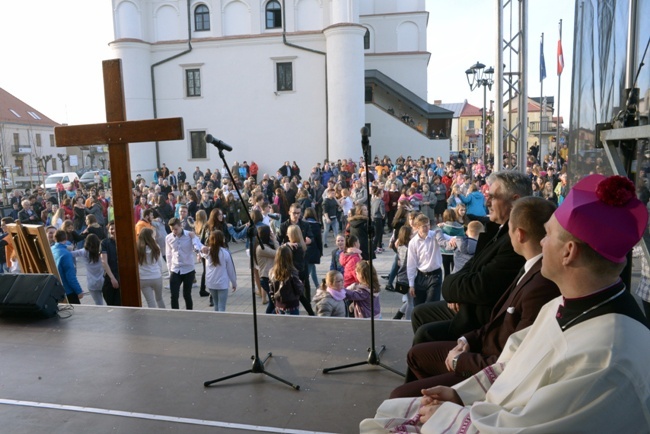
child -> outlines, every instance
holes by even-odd
[[[228,288],[230,283],[233,294],[237,288],[237,280],[234,264],[231,255],[225,248],[225,240],[223,232],[215,230],[210,233],[207,245],[209,248],[209,253],[201,253],[206,263],[206,278],[205,283],[208,290],[213,299],[214,311],[224,312],[226,309],[226,304],[228,296]]]
[[[94,234],[89,234],[85,240],[83,249],[76,250],[71,252],[73,257],[84,257],[86,261],[87,289],[96,305],[100,306],[104,304],[102,293],[102,289],[104,282],[104,271],[100,255],[100,247],[101,243],[99,238]]]
[[[346,288],[353,284],[358,282],[356,275],[356,264],[361,261],[361,253],[359,239],[353,235],[347,235],[345,243],[346,250],[339,255],[340,264],[344,267],[344,285]]]
[[[454,265],[453,272],[460,270],[473,256],[476,250],[477,241],[480,233],[484,232],[484,226],[478,221],[472,221],[468,224],[466,236],[457,238],[457,245],[454,251]]]
[[[453,237],[462,237],[466,235],[463,227],[457,220],[456,212],[452,209],[448,209],[443,212],[443,222],[439,224],[439,226],[444,234]],[[443,260],[444,276],[448,276],[454,268],[454,254],[453,249],[447,248],[444,245],[441,251]]]
[[[381,312],[379,300],[379,295],[380,288],[376,271],[373,266],[371,269],[369,261],[364,260],[357,263],[356,268],[356,276],[358,283],[351,284],[346,290],[346,299],[351,300],[355,318],[369,318],[372,313],[376,319],[381,319]],[[374,297],[373,304],[374,309],[371,314],[370,287],[372,281],[373,292],[372,296]]]
[[[345,304],[346,292],[343,286],[344,279],[342,274],[336,270],[332,270],[327,273],[325,278],[313,299],[317,316],[346,317],[346,308]]]
[[[408,246],[413,234],[412,227],[405,225],[400,228],[400,229],[396,243],[398,263],[399,268],[401,269],[402,265],[406,263],[407,257]],[[411,314],[414,308],[413,297],[408,291],[407,293],[403,295],[403,304],[393,318],[394,319],[400,319],[404,316],[406,320],[411,320]],[[406,284],[408,287],[408,278]],[[400,284],[399,279],[397,284]]]
[[[276,308],[276,314],[293,315],[299,315],[300,299],[304,291],[304,286],[298,275],[298,270],[293,266],[292,250],[289,246],[284,245],[277,248],[274,264],[269,273],[270,293]]]
[[[345,237],[342,235],[337,235],[336,240],[336,249],[332,250],[331,257],[330,270],[339,271],[342,275],[344,272],[344,268],[340,262],[340,255],[345,249]]]
[[[136,243],[140,284],[140,288],[143,295],[149,308],[165,308],[162,292],[163,286],[162,270],[163,272],[162,256],[160,248],[154,237],[154,230],[150,228],[142,228],[138,236]]]

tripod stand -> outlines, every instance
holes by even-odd
[[[371,313],[370,317],[371,331],[371,346],[368,350],[368,356],[367,360],[339,366],[323,369],[324,374],[334,371],[368,364],[381,367],[405,378],[404,374],[382,363],[380,359],[386,349],[385,345],[382,345],[379,352],[376,351],[375,338],[374,290],[373,285],[373,279],[371,278],[369,283],[370,295],[370,309]],[[362,142],[361,140],[364,157],[364,163],[366,178],[367,207],[370,212],[371,207],[370,183],[368,173],[368,162],[371,157],[371,148],[368,137],[369,132],[367,127],[361,128]],[[372,241],[374,237],[374,230],[369,212],[366,224],[368,229],[368,260],[371,270],[373,269],[372,258],[373,254],[372,245]]]
[[[254,270],[254,260],[255,252],[253,240],[257,237],[258,244],[264,249],[251,216],[239,190],[237,184],[233,182],[234,185],[244,210],[246,210],[249,222],[249,226],[247,235],[250,248],[250,259],[249,263],[251,274],[251,287],[253,314],[254,334],[254,355],[251,356],[252,364],[251,368],[240,372],[204,382],[204,388],[222,381],[251,373],[256,374],[263,374],[270,377],[291,387],[296,390],[300,390],[300,386],[292,383],[265,370],[264,364],[273,355],[270,351],[262,361],[259,355],[258,332]],[[227,163],[223,151],[229,147],[219,140],[215,140],[210,136],[206,136],[206,142],[213,143],[219,150],[219,155],[231,179],[234,180],[230,168]]]

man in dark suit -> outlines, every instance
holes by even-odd
[[[412,324],[415,335],[413,341],[414,345],[422,342],[456,340],[463,334],[480,327],[488,322],[492,309],[526,261],[514,251],[510,241],[508,221],[513,205],[518,198],[532,195],[531,181],[524,173],[511,171],[493,172],[488,179],[490,186],[487,202],[489,217],[485,233],[479,236],[475,255],[466,264],[462,269],[445,277],[442,287],[442,294],[445,301],[427,303],[417,306],[413,311]]]
[[[406,383],[393,391],[390,398],[420,396],[423,389],[440,385],[451,386],[495,363],[510,335],[531,325],[535,320],[542,306],[560,294],[557,285],[541,275],[541,263],[542,249],[540,242],[545,235],[544,224],[551,216],[556,208],[553,203],[540,197],[525,197],[515,203],[509,219],[509,232],[514,251],[525,258],[526,262],[507,290],[495,305],[489,322],[480,328],[465,334],[456,341],[429,342],[416,345],[409,351]]]

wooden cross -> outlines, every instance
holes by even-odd
[[[134,222],[134,210],[130,174],[129,143],[174,140],[180,140],[184,138],[182,118],[177,118],[131,121],[126,121],[126,115],[120,58],[103,61],[104,91],[107,123],[75,126],[63,126],[55,128],[56,147],[108,144],[112,175],[112,198],[114,209],[119,275],[122,306],[141,307],[141,299]]]

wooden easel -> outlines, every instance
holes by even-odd
[[[20,265],[20,269],[22,273],[33,274],[54,274],[60,281],[60,277],[47,238],[45,231],[45,227],[41,225],[22,225],[20,221],[15,222],[17,223],[8,224],[7,228],[10,236]]]
[[[45,227],[41,225],[22,225],[19,220],[12,224],[7,224],[8,235],[11,239],[20,267],[21,273],[32,274],[53,274],[61,283],[61,279],[49,245],[45,231]],[[68,303],[67,296],[65,296],[64,303]]]

